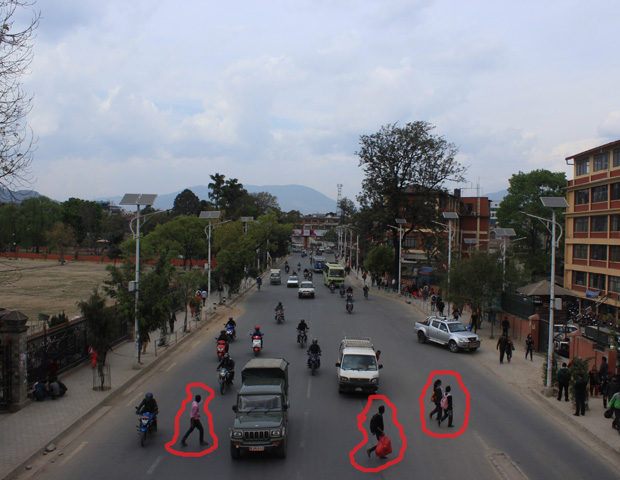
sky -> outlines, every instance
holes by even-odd
[[[573,174],[566,157],[620,138],[620,35],[615,33],[620,12],[619,1],[527,0],[514,1],[480,0],[297,0],[293,1],[131,0],[38,0],[36,6],[42,14],[29,75],[22,78],[25,91],[35,96],[28,121],[39,141],[32,166],[34,191],[60,201],[73,197],[89,200],[128,193],[169,193],[208,183],[215,172],[251,185],[305,184],[335,199],[339,183],[344,197],[355,199],[364,176],[357,155],[360,137],[378,132],[383,125],[426,121],[435,126],[433,133],[458,146],[457,160],[468,169],[465,184],[447,184],[448,189],[462,188],[465,197],[505,190],[511,175],[541,168]]]

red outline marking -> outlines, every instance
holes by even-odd
[[[349,452],[350,462],[355,468],[363,472],[378,472],[398,463],[403,459],[405,451],[407,447],[407,440],[404,434],[404,428],[397,420],[397,411],[394,404],[388,400],[386,396],[377,394],[368,396],[368,401],[365,408],[357,417],[357,427],[363,434],[363,441],[357,445],[354,449]],[[399,430],[400,436],[402,440],[402,445],[398,457],[375,468],[362,467],[356,462],[354,457],[357,451],[364,446],[365,446],[368,441],[368,434],[362,424],[366,421],[368,412],[374,399],[384,401],[392,411],[392,421]]]
[[[431,372],[419,398],[420,408],[420,416],[423,432],[435,438],[454,438],[463,434],[468,426],[470,407],[470,394],[463,382],[460,374],[451,370],[437,370]],[[456,377],[459,385],[465,394],[466,398],[466,402],[463,425],[460,430],[453,433],[438,433],[428,430],[426,424],[427,420],[425,412],[425,399],[427,390],[431,387],[434,376],[446,376],[446,375]]]
[[[172,440],[164,445],[168,452],[181,457],[200,457],[215,451],[218,447],[218,439],[214,432],[213,428],[212,415],[208,408],[208,404],[215,396],[213,389],[203,383],[197,382],[191,382],[186,387],[187,396],[183,401],[181,407],[175,417],[175,431]],[[181,417],[186,408],[186,405],[194,399],[191,388],[198,387],[203,389],[209,393],[203,404],[203,410],[208,419],[208,431],[213,440],[213,445],[209,448],[200,452],[177,451],[175,448],[179,435],[179,430]]]

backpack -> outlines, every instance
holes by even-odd
[[[443,410],[447,410],[449,407],[448,398],[448,394],[441,398],[440,405]]]
[[[431,402],[436,402],[436,391],[434,390],[431,397]]]

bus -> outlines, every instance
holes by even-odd
[[[323,269],[324,284],[328,287],[332,281],[338,287],[344,283],[345,273],[345,269],[341,265],[333,263],[326,263]]]
[[[315,273],[323,273],[326,262],[326,258],[322,257],[314,257],[313,266]]]

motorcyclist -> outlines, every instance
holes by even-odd
[[[218,371],[222,368],[226,368],[227,370],[230,374],[230,384],[232,385],[234,377],[234,374],[235,362],[232,358],[228,353],[226,353],[218,365],[216,369],[216,371]]]
[[[353,289],[350,285],[346,290],[347,296],[351,296],[352,298],[353,294]]]
[[[299,323],[297,327],[298,336],[297,339],[297,343],[301,342],[300,341],[300,337],[302,333],[303,332],[307,332],[309,329],[308,325],[305,323],[305,319],[302,319]]]
[[[148,392],[145,396],[141,402],[136,408],[136,414],[150,413],[154,416],[152,418],[153,426],[154,430],[157,431],[157,423],[158,405],[152,393]]]
[[[307,278],[308,276],[309,271],[308,270],[307,268],[304,268],[303,273],[304,274],[304,278]]]
[[[336,286],[334,281],[331,281],[329,285],[329,288],[332,293],[334,292]]]
[[[364,294],[363,292],[365,298],[368,298],[368,295],[369,289],[367,285],[364,285],[363,290]]]
[[[261,349],[263,346],[263,335],[264,335],[260,330],[260,326],[258,325],[256,325],[252,334],[250,335],[253,337],[257,336],[260,337],[261,341]]]
[[[343,282],[340,286],[340,287],[339,291],[341,296],[344,296],[345,292],[345,287]]]
[[[232,316],[231,316],[226,324],[227,327],[230,326],[232,327],[233,336],[237,335],[236,334],[236,323],[233,318]]]
[[[284,320],[284,307],[281,301],[275,306],[276,318],[277,318],[278,313],[281,313],[282,317],[282,320]]]
[[[225,352],[228,352],[229,345],[228,342],[228,336],[226,332],[226,330],[221,330],[220,334],[219,335],[216,340],[218,342],[222,341],[225,342]]]
[[[320,367],[320,361],[321,349],[316,338],[312,339],[312,343],[309,347],[307,351],[308,356],[308,366],[310,366],[310,355],[316,355],[318,356],[317,361],[317,363]]]

